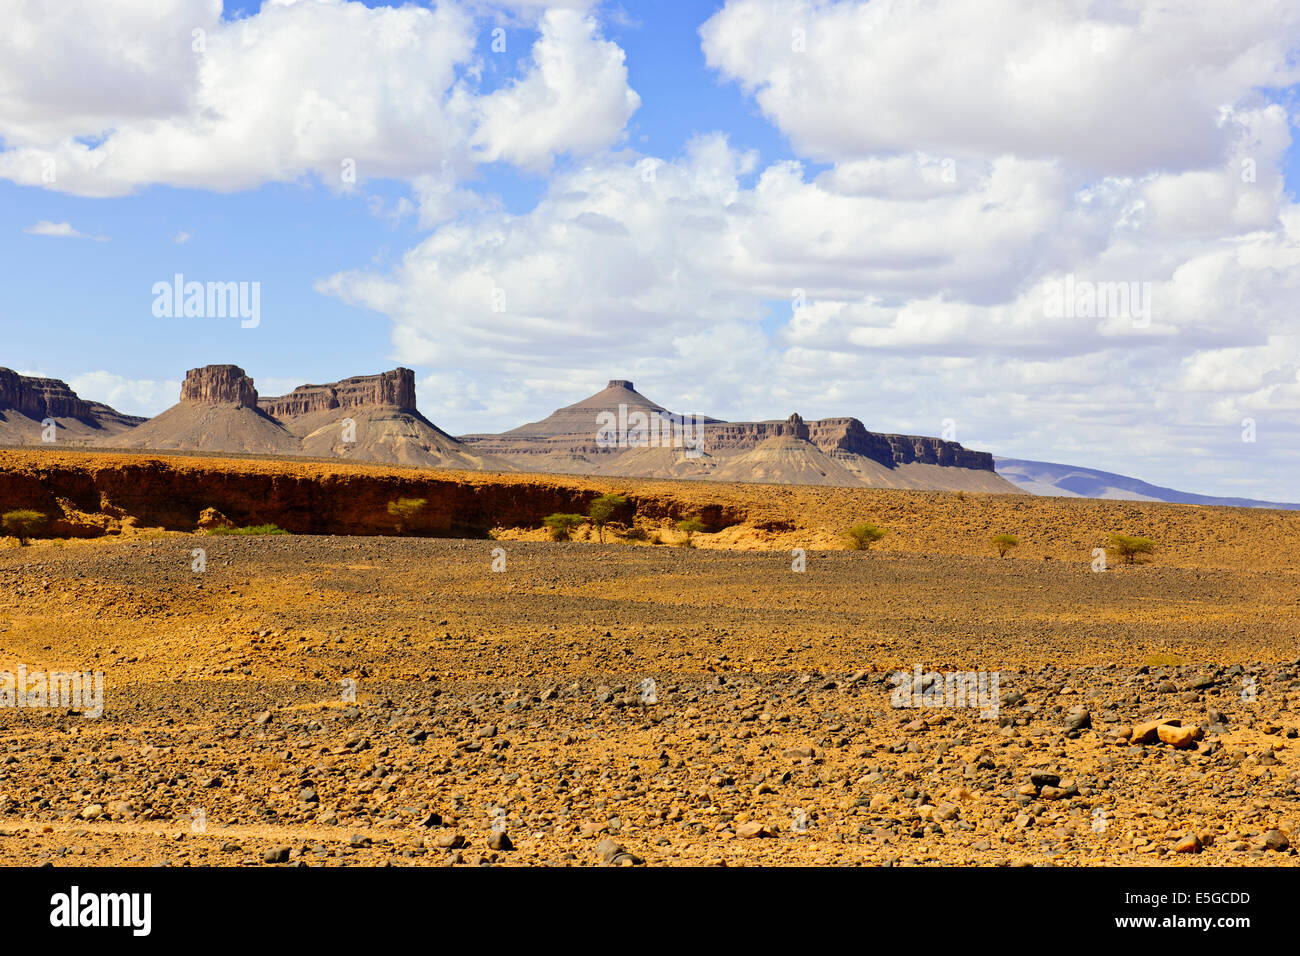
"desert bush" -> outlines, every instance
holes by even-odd
[[[599,539],[603,544],[603,532],[605,526],[610,520],[617,509],[627,504],[626,497],[611,493],[605,493],[594,499],[589,508],[588,517],[597,530]]]
[[[27,509],[17,509],[5,513],[0,519],[0,523],[6,532],[17,538],[21,547],[27,545],[29,538],[35,535],[44,528],[48,520],[47,515],[38,511]]]
[[[705,526],[698,518],[692,517],[677,521],[675,526],[678,532],[684,535],[683,540],[679,544],[683,547],[693,547],[693,538],[694,534],[705,531]]]
[[[208,530],[208,535],[233,535],[246,536],[269,535],[284,535],[289,533],[271,522],[267,524],[240,527],[226,526],[218,526]]]
[[[991,540],[993,547],[997,550],[1000,557],[1004,557],[1008,551],[1018,546],[1020,542],[1018,537],[1012,534],[1006,533],[1002,533],[994,536]]]
[[[1143,666],[1159,668],[1160,667],[1166,667],[1181,666],[1184,662],[1183,658],[1177,655],[1166,652],[1158,651],[1147,655],[1142,661]]]
[[[584,516],[576,514],[554,513],[543,519],[543,523],[549,530],[553,541],[560,541],[569,540],[573,531],[585,521]]]
[[[387,510],[390,515],[396,518],[396,529],[399,534],[404,533],[405,529],[423,509],[427,502],[422,498],[400,498],[388,503]]]
[[[858,523],[845,530],[843,534],[848,542],[851,550],[868,550],[872,544],[884,537],[889,532],[883,528],[871,523]]]
[[[1138,556],[1152,554],[1156,546],[1155,542],[1145,538],[1115,533],[1110,536],[1106,550],[1110,553],[1124,559],[1124,563],[1133,564]]]

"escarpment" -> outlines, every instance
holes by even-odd
[[[992,455],[936,438],[870,432],[857,418],[843,417],[806,421],[797,413],[780,420],[733,422],[707,416],[673,413],[636,391],[630,379],[613,379],[601,390],[538,421],[498,434],[471,434],[460,437],[463,444],[532,471],[774,483],[960,490],[1012,493],[1017,489],[996,474]]]
[[[300,386],[287,395],[259,399],[259,405],[268,415],[283,420],[326,411],[374,406],[389,406],[405,411],[416,411],[416,400],[414,371],[408,368],[400,368],[374,375],[356,376],[329,384]]]
[[[145,421],[141,418],[124,414],[104,404],[81,399],[66,382],[53,378],[25,376],[7,368],[0,368],[0,444],[80,445],[122,433]]]
[[[438,427],[418,410],[414,370],[405,367],[318,384],[306,384],[280,396],[260,396],[252,377],[236,364],[213,364],[188,370],[176,404],[147,422],[80,399],[59,380],[28,378],[0,369],[0,442],[29,443],[49,440],[49,430],[36,424],[62,414],[56,428],[58,439],[110,448],[330,458],[416,467],[774,483],[976,491],[1014,493],[1016,487],[996,474],[992,455],[937,438],[872,432],[856,417],[807,420],[797,413],[780,420],[728,421],[705,415],[675,413],[639,393],[630,379],[612,378],[602,389],[539,420],[496,434],[467,434],[458,439]],[[13,423],[3,413],[13,407]]]

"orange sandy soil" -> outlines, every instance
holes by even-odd
[[[106,708],[99,719],[52,709],[0,707],[0,858],[10,864],[342,865],[603,864],[1293,865],[1298,808],[1300,516],[1279,512],[1002,496],[416,472],[347,465],[139,456],[229,484],[269,468],[326,480],[379,470],[399,487],[472,482],[504,507],[547,486],[574,495],[614,489],[638,499],[637,524],[672,540],[672,516],[713,505],[728,521],[693,548],[541,541],[535,525],[503,523],[496,540],[298,535],[247,538],[153,530],[105,509],[109,537],[0,547],[0,669],[104,671]],[[997,672],[1000,696],[996,717],[966,706],[895,708],[890,672],[925,670]],[[1093,573],[1090,552],[1112,531],[1147,535],[1161,544],[1153,563]],[[872,552],[832,551],[840,527],[869,519],[892,531]],[[997,559],[986,539],[1003,530],[1023,539],[1013,556]],[[1184,727],[1137,734],[1133,727],[1160,717]],[[43,465],[0,452],[0,472]],[[805,572],[791,570],[794,547],[808,549]],[[58,456],[107,468],[110,456]],[[641,701],[645,680],[654,680],[656,702]]]

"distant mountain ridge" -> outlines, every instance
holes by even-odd
[[[416,408],[414,371],[401,367],[373,375],[352,376],[333,383],[303,385],[284,396],[260,397],[251,378],[235,365],[211,365],[187,371],[178,403],[152,419],[124,414],[104,404],[80,398],[65,381],[0,369],[0,445],[33,445],[198,451],[337,458],[419,467],[858,487],[1010,493],[1300,510],[1300,504],[1188,493],[1088,467],[999,457],[938,438],[871,432],[855,417],[805,421],[796,413],[783,420],[731,422],[707,416],[686,418],[639,394],[630,380],[613,378],[603,389],[540,420],[497,434],[470,434],[456,438],[436,426]],[[683,425],[697,424],[692,442],[610,443],[601,423],[637,421],[638,413],[656,437],[681,437]]]
[[[1244,498],[1201,495],[1155,485],[1138,479],[1090,468],[1030,460],[995,457],[997,472],[1023,491],[1038,495],[1166,502],[1189,504],[1300,510],[1300,504],[1275,502]]]
[[[286,396],[261,398],[251,378],[235,365],[212,365],[187,371],[178,403],[129,433],[100,444],[124,448],[157,449],[328,457],[421,467],[506,471],[515,470],[508,463],[471,451],[424,417],[415,407],[414,371],[405,367],[369,376],[356,376],[333,383],[301,386]]]
[[[967,449],[955,442],[932,437],[874,433],[856,418],[841,417],[808,422],[796,413],[783,420],[738,422],[673,413],[635,390],[632,381],[614,378],[603,389],[540,420],[497,434],[471,434],[459,436],[465,444],[517,464],[520,469],[545,472],[858,487],[884,487],[1000,493],[1015,493],[1016,487],[996,474],[992,454]],[[601,435],[612,421],[640,432],[612,442]],[[689,443],[677,440],[683,427],[692,439]],[[672,442],[660,441],[667,422]]]

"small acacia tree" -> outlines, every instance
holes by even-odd
[[[997,550],[1000,557],[1004,557],[1012,549],[1018,546],[1020,542],[1018,537],[1012,534],[1006,533],[1002,533],[994,536],[991,540],[993,547]]]
[[[693,538],[694,534],[705,531],[705,525],[697,518],[691,517],[677,521],[675,526],[678,532],[682,533],[685,537],[681,544],[682,547],[693,547]]]
[[[28,509],[20,509],[6,512],[0,520],[5,531],[18,539],[20,546],[27,546],[29,538],[38,533],[46,525],[47,517],[44,513]]]
[[[887,530],[872,523],[858,523],[845,530],[844,535],[849,544],[851,550],[869,550],[871,545],[882,538],[887,534]]]
[[[570,539],[573,531],[585,521],[584,516],[576,514],[554,513],[543,519],[543,524],[549,529],[552,539],[556,541],[565,541]]]
[[[1107,551],[1124,559],[1125,564],[1134,564],[1138,556],[1153,554],[1156,546],[1156,542],[1145,538],[1115,533],[1110,536],[1107,547]]]
[[[617,509],[627,504],[627,499],[623,496],[607,492],[594,499],[589,508],[588,517],[597,530],[599,539],[603,544],[603,529],[606,523],[610,520]]]
[[[396,518],[396,529],[399,534],[404,533],[405,529],[423,509],[427,502],[422,498],[400,498],[388,503],[387,508],[389,514]]]

